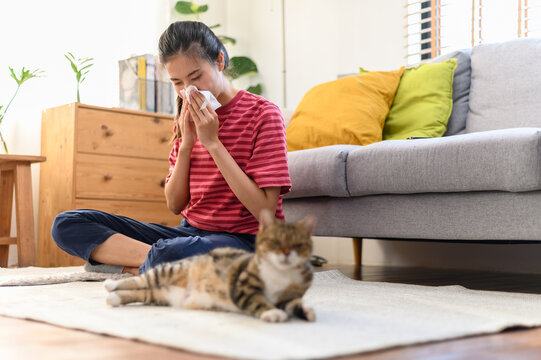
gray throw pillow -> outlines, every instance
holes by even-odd
[[[469,108],[469,97],[471,78],[471,64],[470,59],[471,49],[464,49],[451,52],[440,56],[429,61],[437,63],[453,58],[457,59],[457,68],[455,69],[453,83],[453,105],[452,112],[448,121],[447,129],[444,135],[445,136],[460,134],[465,133],[467,116]]]

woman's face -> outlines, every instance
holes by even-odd
[[[224,57],[221,52],[215,65],[209,63],[208,60],[202,58],[187,56],[183,54],[178,54],[168,60],[164,65],[174,86],[175,91],[179,96],[181,91],[191,85],[195,86],[200,90],[208,90],[217,98],[222,91],[222,80],[221,69],[224,69],[219,59]]]

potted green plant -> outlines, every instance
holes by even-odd
[[[43,76],[44,73],[45,72],[39,69],[33,70],[28,70],[24,67],[20,70],[20,74],[16,74],[13,68],[9,67],[11,77],[16,81],[17,85],[16,89],[12,97],[6,106],[0,105],[0,126],[9,108],[17,94],[22,84],[32,78],[39,77]],[[0,128],[0,142],[2,143],[4,150],[7,155],[8,149],[7,144],[2,134]]]
[[[88,73],[90,67],[94,65],[92,62],[94,59],[89,57],[81,58],[76,58],[72,53],[68,52],[68,53],[64,55],[70,63],[71,67],[75,74],[77,83],[77,102],[80,102],[80,84],[85,80]]]
[[[251,76],[257,74],[258,70],[257,66],[253,60],[245,56],[234,56],[230,58],[230,66],[224,73],[230,80],[234,80],[244,76]],[[178,1],[175,5],[174,10],[183,15],[192,15],[200,22],[200,14],[204,13],[208,11],[208,5],[199,5],[191,1]],[[262,85],[258,83],[247,88],[246,90],[255,94],[261,95],[262,91]],[[220,40],[224,44],[229,43],[235,46],[236,40],[235,39],[227,36],[217,35]],[[220,27],[220,23],[214,25],[208,27],[214,29]]]

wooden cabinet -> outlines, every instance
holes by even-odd
[[[42,129],[41,152],[48,160],[41,165],[38,224],[38,266],[60,266],[81,265],[83,261],[64,252],[57,247],[51,236],[51,227],[56,215],[62,211],[85,208],[95,209],[126,216],[142,221],[159,223],[170,226],[179,225],[181,218],[167,210],[164,194],[164,186],[169,166],[168,157],[171,146],[169,139],[172,132],[173,116],[111,108],[104,108],[74,103],[68,105],[47,109],[42,112]]]

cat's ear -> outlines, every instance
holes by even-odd
[[[297,224],[299,224],[302,226],[311,234],[315,226],[316,222],[316,217],[313,215],[308,215],[303,219],[297,222]]]
[[[273,224],[276,220],[274,214],[268,209],[265,208],[261,210],[259,218],[259,229],[262,230],[266,228],[270,225]]]

